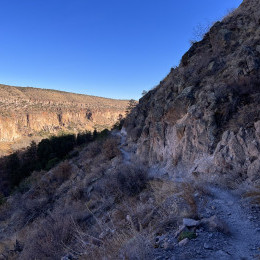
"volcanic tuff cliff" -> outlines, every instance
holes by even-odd
[[[161,81],[160,85],[150,91],[143,97],[133,113],[126,121],[125,126],[128,136],[128,142],[137,148],[137,153],[143,160],[151,165],[157,164],[171,170],[171,174],[183,175],[192,173],[196,175],[207,173],[227,173],[239,179],[247,179],[251,181],[260,181],[260,45],[260,0],[244,0],[240,7],[227,16],[220,22],[216,22],[200,42],[196,42],[182,58],[179,67],[173,68],[166,78]]]
[[[128,103],[126,100],[116,100],[92,96],[68,93],[59,91],[30,88],[15,87],[4,85],[0,85],[0,142],[16,142],[28,136],[55,134],[60,131],[71,132],[75,132],[89,130],[109,128],[117,121],[119,114],[124,114]]]

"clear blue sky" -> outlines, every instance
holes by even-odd
[[[193,38],[193,31],[199,23],[204,25],[217,20],[226,14],[227,10],[238,6],[243,0],[116,0],[0,0],[0,83],[19,86],[28,86],[55,89],[86,94],[117,98],[133,98],[138,99],[141,95],[142,90],[148,90],[157,85],[162,78],[167,75],[171,67],[178,65],[182,55],[190,47],[189,40]]]

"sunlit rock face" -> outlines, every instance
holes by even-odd
[[[120,114],[124,115],[128,102],[127,100],[116,100],[84,95],[75,94],[57,91],[32,88],[23,88],[0,85],[0,142],[11,142],[18,143],[23,139],[30,137],[42,137],[63,132],[67,133],[71,132],[75,133],[87,130],[93,131],[96,127],[99,131],[105,128],[111,128],[116,122]]]
[[[220,22],[216,22],[202,40],[193,44],[188,52],[183,56],[179,67],[173,68],[166,78],[161,81],[160,85],[150,91],[140,100],[139,104],[126,121],[125,126],[128,136],[128,144],[136,142],[137,153],[141,159],[151,165],[160,164],[171,169],[170,173],[189,174],[193,172],[205,173],[232,173],[242,178],[257,182],[260,178],[260,156],[260,55],[260,1],[247,0],[242,3],[239,8],[227,16]]]

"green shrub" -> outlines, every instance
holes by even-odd
[[[191,231],[182,231],[179,236],[178,239],[178,241],[180,241],[186,238],[191,239],[189,240],[194,239],[197,237],[197,236],[195,232]]]

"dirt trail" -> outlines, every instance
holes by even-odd
[[[239,196],[232,193],[232,191],[210,186],[208,188],[210,195],[205,195],[209,202],[204,207],[205,212],[208,211],[208,217],[215,215],[220,221],[225,223],[230,234],[221,233],[223,232],[205,230],[198,227],[198,235],[196,239],[189,240],[188,243],[183,246],[176,244],[173,249],[169,251],[165,250],[160,250],[157,253],[158,256],[153,259],[162,260],[166,259],[177,260],[200,260],[204,259],[213,260],[255,260],[260,259],[260,231],[259,227],[260,223],[256,216],[253,216],[248,206],[244,207],[243,206],[244,201]],[[169,233],[168,236],[170,241],[175,242]]]
[[[253,260],[260,259],[260,221],[251,213],[246,201],[240,198],[242,197],[235,194],[230,190],[208,185],[208,190],[211,196],[207,198],[209,202],[206,206],[209,209],[215,209],[211,212],[211,216],[214,215],[219,219],[225,222],[231,235],[226,235],[218,232],[214,234],[205,232],[203,232],[198,236],[196,240],[192,240],[184,247],[178,248],[178,247],[171,251],[165,252],[160,251],[160,257],[155,257],[155,259],[190,259],[195,260],[204,259],[239,260]],[[131,163],[132,154],[126,148],[126,135],[122,132],[116,132],[115,135],[121,138],[119,148],[122,154],[124,163],[127,164]],[[181,182],[187,182],[188,180],[181,178],[179,178],[174,181]],[[209,244],[211,248],[205,248],[205,244]],[[246,208],[242,205],[247,205]]]
[[[227,225],[229,229],[231,234],[227,239],[227,243],[223,246],[222,250],[227,253],[231,257],[225,259],[260,259],[255,257],[260,254],[259,247],[260,249],[260,232],[257,226],[257,221],[254,221],[254,217],[250,215],[246,208],[242,207],[243,202],[240,197],[235,195],[231,193],[231,191],[213,187],[208,188],[212,194],[215,198],[212,202],[216,208],[216,214],[220,219],[224,220]]]
[[[131,161],[131,153],[125,150],[127,149],[125,149],[126,143],[126,134],[122,131],[120,132],[115,132],[111,134],[119,137],[120,137],[120,141],[119,150],[121,151],[123,159],[123,161],[125,164],[129,164]]]

